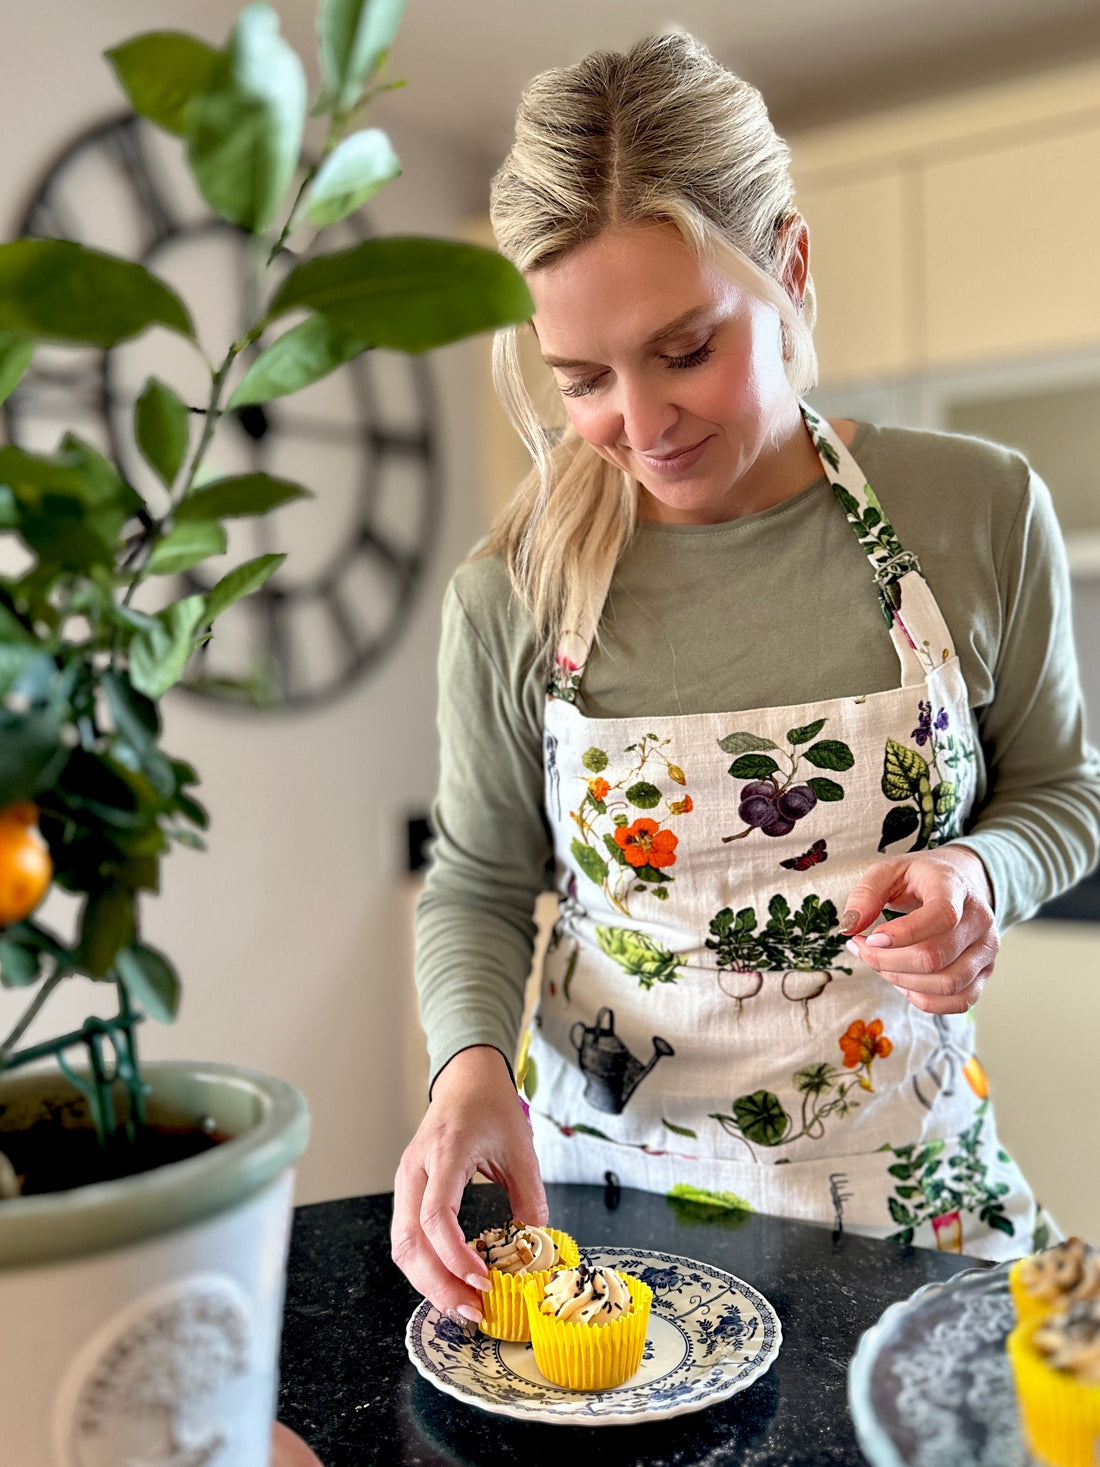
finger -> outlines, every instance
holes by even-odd
[[[419,1222],[428,1178],[423,1166],[406,1167],[403,1163],[395,1179],[393,1222],[391,1226],[391,1257],[416,1290],[443,1312],[458,1311],[466,1318],[476,1321],[482,1316],[478,1293],[470,1285],[459,1281],[438,1256]],[[467,1250],[475,1267],[478,1261],[471,1250]]]
[[[962,992],[982,973],[992,970],[995,948],[987,939],[981,938],[963,951],[956,960],[933,971],[914,972],[889,966],[880,969],[881,975],[896,986],[908,992],[919,993],[942,997]]]
[[[520,1221],[537,1226],[546,1224],[550,1218],[546,1196],[533,1146],[528,1141],[520,1145],[519,1152],[504,1165],[495,1165],[486,1170],[489,1177],[507,1190],[512,1217]]]
[[[486,1280],[487,1272],[484,1263],[468,1245],[457,1217],[465,1188],[477,1168],[457,1168],[453,1162],[440,1163],[433,1167],[429,1162],[427,1179],[419,1211],[420,1227],[441,1263],[456,1278],[475,1288],[474,1280]]]
[[[908,974],[918,978],[950,971],[969,954],[973,956],[981,949],[981,967],[993,960],[999,946],[990,913],[976,905],[966,904],[961,917],[955,920],[951,906],[942,906],[937,899],[908,918],[900,918],[864,937],[856,936],[846,943],[846,949],[880,973]],[[917,981],[913,986],[919,989],[924,986]]]
[[[964,1013],[976,1004],[992,972],[992,968],[986,968],[969,986],[957,993],[943,996],[916,992],[902,988],[898,990],[917,1008],[924,1012],[934,1014],[949,1014]]]
[[[906,863],[885,860],[876,862],[865,872],[862,878],[849,892],[839,924],[840,929],[845,935],[861,931],[870,925],[881,914],[883,907],[891,901],[904,895],[903,873]]]

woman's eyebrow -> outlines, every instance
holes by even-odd
[[[683,331],[696,325],[708,316],[710,310],[709,306],[698,306],[689,310],[657,330],[643,343],[643,347],[651,347],[659,344]],[[543,359],[548,367],[565,369],[590,366],[594,364],[589,359],[575,359],[544,355]]]

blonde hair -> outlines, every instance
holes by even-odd
[[[758,90],[721,67],[703,44],[682,31],[641,40],[626,53],[594,52],[572,67],[545,71],[529,82],[520,102],[512,148],[492,181],[490,217],[500,251],[525,274],[547,266],[608,228],[656,220],[671,221],[699,257],[779,312],[788,382],[799,397],[816,379],[813,286],[808,279],[801,311],[782,284],[797,246],[799,227],[786,145],[776,134]],[[542,650],[552,653],[563,633],[594,629],[605,586],[636,525],[637,489],[631,477],[607,462],[570,427],[558,437],[541,424],[521,374],[516,326],[496,333],[493,355],[494,380],[501,402],[532,456],[533,468],[494,525],[483,553],[503,552],[515,592],[531,612]]]

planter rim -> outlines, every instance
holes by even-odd
[[[298,1161],[309,1137],[309,1116],[304,1096],[287,1081],[232,1064],[182,1061],[153,1061],[141,1066],[152,1104],[192,1093],[191,1109],[217,1116],[217,1102],[254,1105],[259,1115],[254,1123],[203,1153],[129,1177],[87,1185],[66,1191],[0,1201],[0,1271],[118,1248],[204,1221],[256,1194]],[[0,1076],[0,1102],[14,1093],[76,1094],[56,1069],[35,1070]]]

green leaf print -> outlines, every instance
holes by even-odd
[[[940,783],[933,792],[934,807],[936,818],[939,819],[951,813],[957,808],[958,803],[954,784],[946,781]]]
[[[625,867],[629,864],[622,849],[610,834],[605,834],[603,838],[606,848],[617,865]],[[625,826],[628,822],[625,817],[619,823]]]
[[[697,1132],[688,1128],[677,1125],[662,1117],[662,1123],[665,1128],[677,1135],[693,1139],[697,1139]]]
[[[883,821],[881,837],[877,848],[879,853],[884,852],[888,846],[911,835],[919,827],[920,819],[917,809],[907,805],[895,807],[888,812]]]
[[[535,1061],[528,1056],[523,1082],[522,1089],[528,1102],[534,1099],[537,1087],[538,1079],[537,1067]]]
[[[737,755],[752,752],[757,752],[778,747],[774,742],[760,735],[742,731],[732,733],[719,740],[718,745],[726,754]]]
[[[684,956],[673,953],[643,932],[616,927],[596,926],[595,932],[599,948],[627,973],[638,978],[640,987],[647,991],[657,983],[673,983],[677,981],[679,965],[685,961]]]
[[[581,757],[581,762],[584,767],[594,774],[599,774],[606,769],[609,761],[606,752],[594,746],[588,749]]]
[[[861,508],[859,502],[842,485],[833,484],[833,489],[838,500],[847,514],[862,522],[861,517]]]
[[[845,795],[843,787],[835,781],[822,777],[813,777],[805,781],[820,802],[836,802],[842,800]]]
[[[608,866],[595,849],[576,838],[571,842],[571,851],[580,869],[595,883],[602,886],[609,873]]]
[[[722,1209],[753,1212],[753,1205],[733,1192],[708,1190],[681,1183],[673,1186],[667,1195],[669,1199],[695,1203]]]
[[[628,801],[637,808],[649,810],[656,807],[661,801],[661,791],[654,785],[645,781],[639,781],[626,790],[625,794]]]
[[[733,1109],[735,1118],[742,1133],[748,1140],[764,1146],[774,1146],[779,1144],[791,1125],[791,1119],[774,1093],[761,1089],[749,1095],[743,1096],[734,1101]]]
[[[854,764],[854,756],[848,745],[838,740],[823,740],[806,749],[802,756],[817,767],[839,771],[849,770]]]
[[[793,745],[807,743],[819,733],[825,724],[826,719],[822,718],[806,726],[790,729],[787,734],[788,741]]]
[[[759,754],[746,754],[736,760],[729,768],[728,773],[736,779],[744,779],[753,780],[766,778],[777,771],[779,767],[776,761],[767,755]]]
[[[918,754],[888,737],[884,757],[884,770],[882,780],[882,790],[887,798],[896,802],[911,798],[918,793],[922,781],[927,782],[929,771],[927,762]]]

